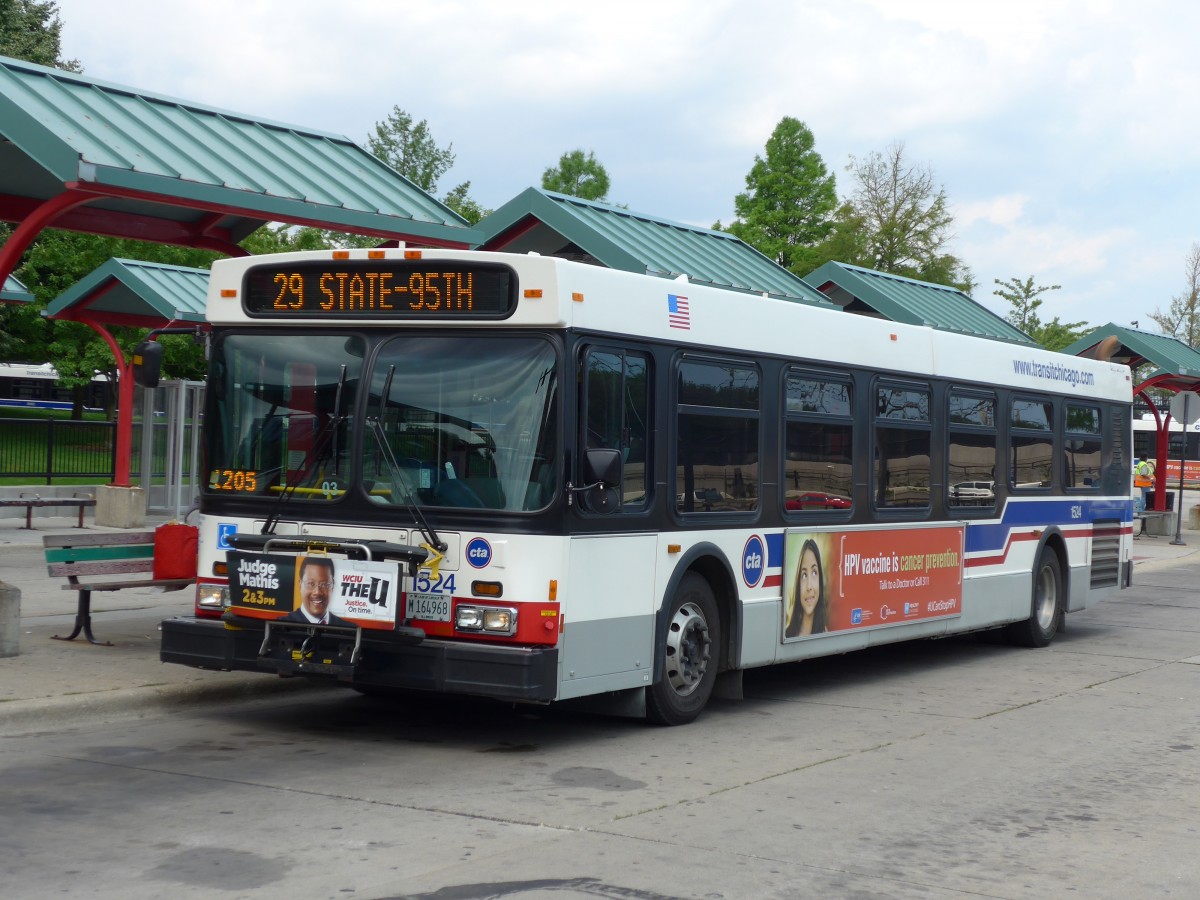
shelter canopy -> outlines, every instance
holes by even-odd
[[[461,217],[345,137],[264,120],[91,79],[72,73],[0,56],[0,219],[85,232],[183,245],[236,254],[237,243],[265,222],[293,223],[407,241],[426,246],[473,247],[479,236]]]
[[[827,301],[795,274],[777,264],[733,235],[683,224],[605,204],[530,187],[476,224],[483,235],[482,249],[522,253],[531,252],[595,264],[619,270],[674,278],[685,274],[689,281],[825,305]]]
[[[0,285],[0,300],[5,302],[28,303],[35,299],[33,294],[17,279],[10,275],[6,275]]]
[[[172,323],[201,325],[206,322],[205,309],[209,270],[114,258],[107,261],[53,300],[43,313],[48,318],[91,322],[101,325],[120,325],[153,328]]]
[[[1035,344],[1030,337],[975,301],[970,296],[954,287],[925,282],[838,262],[828,262],[805,277],[805,281],[846,311],[879,317],[901,323],[927,326],[942,330],[976,335],[1028,345]]]
[[[1144,379],[1143,384],[1175,391],[1197,390],[1200,385],[1200,353],[1175,337],[1136,330],[1110,323],[1097,329],[1062,351],[1068,354],[1078,356],[1096,355],[1103,344],[1103,355],[1112,360],[1135,368],[1149,363],[1156,368]]]

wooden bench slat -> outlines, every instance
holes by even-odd
[[[77,506],[92,507],[96,505],[96,500],[87,498],[0,498],[0,506],[8,507],[27,506],[37,507],[68,506]]]
[[[129,544],[154,544],[154,532],[91,532],[79,534],[44,535],[43,542],[45,547],[78,547],[124,545]]]
[[[132,588],[164,587],[168,590],[177,590],[195,583],[193,579],[149,579],[137,581],[109,581],[103,582],[70,584],[62,585],[63,590],[111,591]]]
[[[103,561],[79,564],[71,563],[52,563],[48,565],[48,574],[57,577],[75,577],[99,575],[118,575],[153,571],[153,558],[146,559],[122,561],[118,560]]]

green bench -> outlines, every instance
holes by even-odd
[[[81,632],[91,644],[113,645],[96,641],[91,628],[90,604],[92,591],[114,591],[130,588],[160,588],[166,591],[179,590],[195,583],[195,578],[171,579],[156,579],[152,577],[155,536],[153,531],[134,532],[90,533],[74,535],[46,535],[43,540],[49,576],[68,578],[62,589],[78,591],[78,606],[73,631],[65,637],[54,635],[54,639],[73,641]],[[132,575],[142,575],[147,577],[128,578]]]

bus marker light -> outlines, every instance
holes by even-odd
[[[557,602],[557,597],[558,583],[556,579],[552,579],[549,581],[548,600],[551,602]]]
[[[543,295],[542,289],[524,289],[523,295],[525,299],[540,299]]]
[[[238,293],[236,289],[223,288],[220,292],[220,296],[223,298],[236,298]]]
[[[336,260],[347,260],[350,258],[350,254],[348,250],[334,250],[332,253],[332,258]]]
[[[670,554],[676,554],[681,552],[681,545],[677,544],[667,544],[667,552]]]
[[[584,301],[584,296],[582,293],[574,292],[572,295],[572,300],[575,302],[580,302],[580,303]]]
[[[495,598],[500,598],[503,594],[503,590],[502,583],[498,582],[478,581],[473,581],[471,585],[472,593],[478,596],[485,596]]]
[[[377,250],[368,250],[367,255],[368,259],[382,259],[386,258],[385,251],[376,249]]]
[[[404,259],[422,259],[423,255],[422,251],[418,250],[406,250],[404,253]]]
[[[213,575],[218,576],[228,576],[228,565],[226,561],[214,561],[212,568]]]
[[[891,341],[894,342],[898,341],[898,337],[896,333],[891,333],[889,336]]]

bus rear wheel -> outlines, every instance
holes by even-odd
[[[672,601],[666,633],[658,652],[661,664],[662,678],[647,689],[647,715],[652,722],[664,725],[679,725],[691,722],[700,714],[711,695],[717,674],[720,642],[720,620],[714,593],[708,581],[698,574],[691,571],[683,577]]]
[[[1013,623],[1006,627],[1006,634],[1011,642],[1027,647],[1046,647],[1057,633],[1063,614],[1063,578],[1059,558],[1052,550],[1046,549],[1040,554],[1034,573],[1031,606],[1031,613],[1028,619]]]

